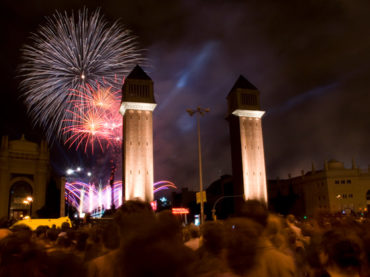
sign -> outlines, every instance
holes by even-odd
[[[153,201],[151,201],[150,204],[154,212],[155,211],[157,210],[157,201],[155,200]]]
[[[199,203],[201,202],[201,196],[200,192],[197,192],[196,195],[196,202]],[[203,191],[203,202],[207,202],[206,195],[206,191]]]
[[[187,208],[172,208],[172,214],[189,214],[189,209]]]

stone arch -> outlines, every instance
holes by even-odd
[[[8,214],[10,218],[19,219],[27,215],[30,216],[32,213],[32,201],[27,201],[27,198],[33,196],[34,188],[34,184],[32,180],[28,178],[22,177],[18,177],[11,180],[11,183],[9,189]]]

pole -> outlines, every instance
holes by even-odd
[[[204,222],[204,208],[203,193],[203,189],[202,170],[202,158],[201,149],[200,130],[200,109],[198,106],[198,112],[196,116],[197,118],[197,124],[198,142],[198,151],[199,169],[199,174],[200,192],[200,204],[201,222],[201,226]]]
[[[188,109],[187,110],[187,111],[191,117],[195,114],[196,114],[197,125],[198,143],[198,153],[199,169],[199,173],[200,193],[200,214],[201,212],[200,224],[204,224],[204,203],[203,192],[202,163],[201,145],[200,132],[200,116],[202,116],[206,113],[209,112],[209,108],[205,109],[198,106],[196,110]]]
[[[111,163],[111,174],[110,179],[111,195],[111,207],[110,207],[113,212],[115,210],[114,197],[114,182],[116,166],[114,161],[112,158]]]

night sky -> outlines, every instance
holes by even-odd
[[[302,169],[311,170],[311,162],[315,163],[317,169],[322,168],[325,159],[338,159],[350,166],[352,156],[361,168],[366,168],[370,162],[370,92],[370,5],[368,1],[323,0],[300,1],[289,0],[251,1],[200,1],[182,0],[146,1],[88,1],[66,0],[13,1],[3,0],[0,5],[1,51],[1,124],[0,135],[9,134],[11,138],[19,138],[22,133],[26,133],[28,138],[39,138],[40,130],[31,128],[31,120],[27,118],[19,93],[16,69],[20,61],[20,47],[29,42],[28,36],[56,10],[76,10],[85,6],[92,10],[99,7],[109,20],[119,19],[136,35],[150,62],[151,68],[145,68],[154,82],[155,95],[158,106],[154,112],[155,180],[170,180],[180,187],[196,188],[198,184],[197,149],[195,118],[188,115],[186,109],[201,106],[212,110],[201,121],[204,173],[204,183],[208,184],[225,174],[231,174],[231,162],[228,125],[225,119],[227,108],[226,96],[241,73],[261,91],[261,108],[266,111],[263,122],[266,165],[268,178],[287,178],[288,173],[298,175]],[[57,151],[53,151],[53,164],[60,166],[61,155]]]

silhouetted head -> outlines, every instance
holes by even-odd
[[[48,267],[45,263],[47,260],[47,255],[38,245],[34,243],[24,236],[19,236],[14,234],[5,238],[0,241],[0,277],[6,277],[10,276],[15,277],[30,277],[45,276],[44,273]]]
[[[287,222],[291,224],[295,223],[295,216],[291,214],[289,214],[286,218]]]
[[[71,253],[68,253],[64,251],[52,251],[48,256],[46,261],[47,265],[47,269],[46,276],[63,277],[82,277],[87,276],[87,272],[85,267],[81,258]]]
[[[23,224],[19,224],[12,227],[12,229],[11,229],[15,236],[22,238],[29,240],[31,239],[32,235],[32,231],[29,226]]]
[[[167,213],[163,213],[156,218],[154,217],[149,220],[139,220],[135,222],[135,232],[125,238],[125,242],[121,245],[119,257],[119,264],[117,265],[123,276],[138,277],[150,276],[155,277],[164,276],[185,277],[190,276],[190,265],[192,261],[192,251],[185,247],[181,239],[180,228],[177,228],[178,224],[173,216]]]
[[[35,231],[36,236],[39,237],[46,237],[47,230],[50,228],[47,226],[38,226]]]
[[[118,248],[120,244],[120,238],[118,228],[116,224],[115,225],[113,221],[109,221],[102,226],[102,234],[101,232],[102,237],[102,241],[105,248],[112,250]]]
[[[359,272],[362,265],[362,253],[361,242],[358,238],[351,234],[348,234],[342,231],[331,230],[327,232],[323,235],[322,242],[322,248],[324,252],[327,256],[327,261],[326,266],[331,267],[335,267],[343,271],[347,271]]]
[[[164,236],[166,236],[170,239],[174,238],[177,239],[182,240],[182,228],[180,220],[175,216],[174,216],[170,210],[164,210],[157,214],[157,217],[158,229],[159,227]]]
[[[226,234],[224,228],[225,228],[223,224],[222,223],[218,221],[217,222],[211,221],[213,222],[207,222],[202,226],[201,231],[201,232],[203,236],[203,246],[206,251],[214,255],[218,255],[225,248],[226,240]]]
[[[262,232],[262,226],[254,221],[246,218],[235,218],[227,221],[225,226],[226,228],[226,232],[227,244],[226,248],[227,252],[227,261],[229,266],[231,270],[237,274],[242,275],[246,274],[251,269],[252,269],[256,262],[257,247],[258,245],[260,236]]]
[[[63,232],[65,232],[70,229],[70,226],[68,222],[63,222],[61,226],[62,233]]]
[[[150,204],[146,202],[139,200],[129,200],[119,207],[119,208],[115,214],[114,219],[118,227],[121,237],[122,238],[140,233],[143,227],[142,222],[146,222],[149,226],[155,219],[155,215]]]
[[[267,208],[265,204],[256,200],[248,200],[243,203],[241,210],[241,216],[252,220],[256,222],[265,228],[267,224],[268,212]]]

